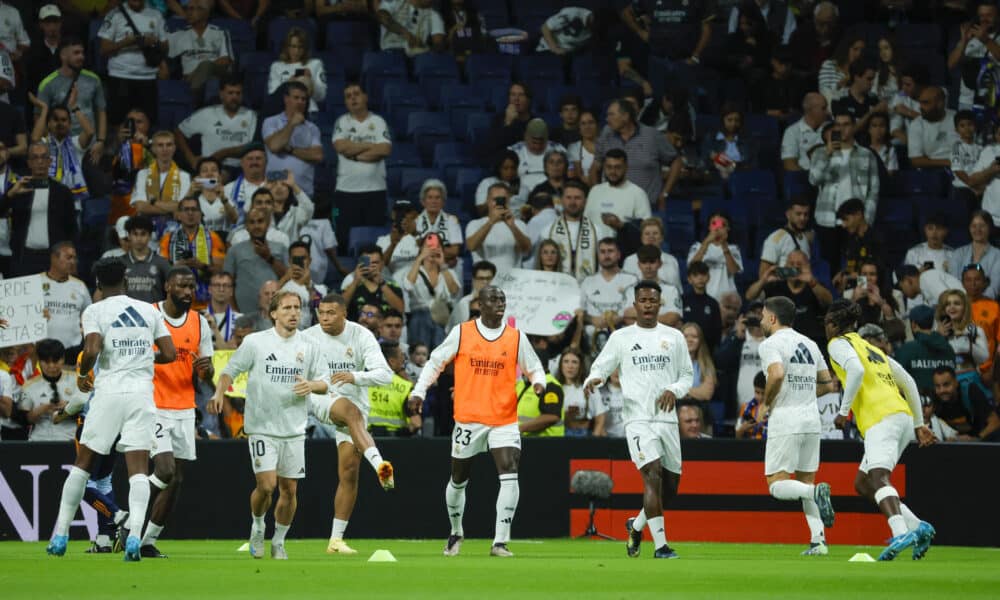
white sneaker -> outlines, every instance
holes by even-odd
[[[343,539],[337,538],[330,538],[326,551],[329,554],[337,554],[352,555],[357,554],[357,551],[349,546]]]
[[[272,542],[271,547],[271,558],[278,560],[288,560],[288,556],[283,543],[276,543]]]
[[[496,557],[513,557],[514,555],[508,548],[506,543],[495,543],[491,548],[490,555]]]
[[[446,546],[443,552],[444,556],[456,556],[459,554],[463,539],[463,536],[451,534],[447,541]]]
[[[249,551],[251,556],[256,559],[264,558],[264,547],[265,539],[264,532],[252,530],[249,542]]]
[[[809,548],[801,553],[801,555],[806,556],[825,556],[829,554],[828,548],[826,544],[821,542],[822,543],[811,543]]]

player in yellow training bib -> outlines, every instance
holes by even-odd
[[[855,489],[861,495],[872,500],[887,518],[892,534],[889,544],[879,556],[879,560],[891,560],[908,547],[912,547],[915,561],[925,555],[935,534],[933,526],[921,520],[900,500],[898,492],[890,483],[890,475],[906,447],[915,436],[921,448],[936,442],[934,434],[924,425],[919,395],[915,382],[900,364],[855,333],[861,307],[847,299],[837,299],[831,305],[825,318],[830,363],[844,390],[840,411],[835,422],[842,430],[847,424],[847,417],[853,411],[858,428],[864,440],[865,451],[855,482]]]

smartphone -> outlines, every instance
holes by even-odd
[[[867,277],[863,276],[858,276],[856,284],[857,287],[866,288],[868,285],[868,281]]]
[[[932,261],[925,261],[923,264],[923,268],[928,269],[934,269],[935,267],[934,262]]]
[[[838,143],[842,141],[842,135],[841,131],[837,130],[833,130],[832,132],[831,130],[831,142],[838,142]]]
[[[127,131],[130,138],[135,135],[136,126],[134,118],[128,118],[125,122],[125,127]]]
[[[797,268],[789,267],[778,267],[776,270],[776,274],[782,279],[790,279],[798,276],[800,272]]]
[[[363,255],[359,257],[359,263],[363,268],[368,269],[371,264],[371,259],[369,255]]]
[[[441,247],[441,243],[440,236],[435,233],[428,233],[425,238],[425,244],[428,248],[433,249],[437,249]]]
[[[290,259],[292,264],[296,266],[304,268],[305,266],[306,257],[302,256],[292,256]],[[365,258],[369,258],[366,255]]]
[[[494,203],[496,207],[501,209],[506,208],[507,204],[507,198],[504,196],[499,196],[494,199]]]
[[[943,324],[950,324],[951,322],[951,318],[947,315],[943,315],[939,321]]]
[[[305,69],[301,68],[295,70],[293,76],[295,77],[299,77],[305,75]]]
[[[218,180],[214,178],[209,178],[199,177],[194,179],[198,183],[205,189],[215,189],[218,184]]]
[[[288,170],[276,170],[274,171],[267,171],[266,177],[268,181],[283,181],[287,179]]]
[[[720,217],[714,217],[709,224],[709,231],[715,231],[723,228],[725,224],[725,220]]]

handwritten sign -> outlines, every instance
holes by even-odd
[[[498,274],[492,283],[502,289],[506,296],[506,311],[505,316],[508,322],[512,320],[518,329],[532,335],[557,335],[566,330],[574,316],[574,311],[580,308],[580,290],[577,281],[571,276],[566,274],[522,269],[513,269],[503,274]]]
[[[39,276],[33,275],[17,278],[0,280],[0,317],[8,322],[6,329],[0,329],[0,347],[6,347],[34,342],[47,337],[47,322],[44,316],[44,300]]]

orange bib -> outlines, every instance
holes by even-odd
[[[182,325],[174,328],[165,318],[164,322],[170,334],[176,349],[176,358],[172,363],[155,365],[154,378],[154,401],[158,409],[183,410],[195,408],[194,370],[193,363],[198,356],[201,334],[200,318],[197,312],[189,310]],[[159,303],[155,303],[154,307],[162,311]]]
[[[515,392],[517,363],[520,335],[513,327],[507,326],[499,338],[491,342],[481,335],[474,320],[461,323],[459,346],[454,362],[455,378],[454,401],[454,420],[463,423],[476,423],[495,426],[517,423],[517,397]]]

